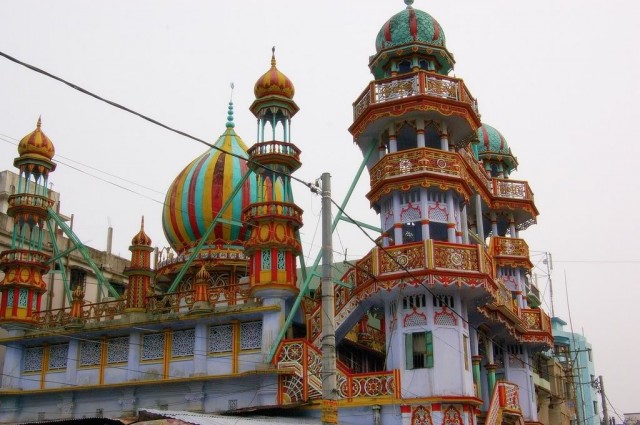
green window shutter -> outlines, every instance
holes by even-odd
[[[410,370],[414,369],[413,358],[413,335],[411,334],[405,334],[405,349],[406,369]]]
[[[434,368],[434,359],[433,342],[433,338],[432,331],[426,331],[425,334],[425,343],[426,341],[425,350],[425,364],[426,368]]]

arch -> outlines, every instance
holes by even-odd
[[[397,151],[399,151],[416,148],[417,146],[417,134],[416,130],[413,125],[409,124],[408,122],[404,122],[401,126],[396,133]]]

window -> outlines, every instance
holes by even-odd
[[[592,355],[592,351],[590,347],[588,350],[587,348],[587,353],[589,362],[593,362]]]
[[[422,226],[420,222],[411,222],[407,223],[403,223],[402,228],[402,242],[406,244],[406,243],[417,242],[422,240]]]
[[[411,65],[410,61],[406,60],[402,61],[398,64],[398,72],[401,73],[406,73],[410,72],[412,68]]]
[[[424,368],[434,368],[433,336],[431,331],[430,331],[407,334],[405,336],[405,345],[406,367],[407,370]]]
[[[430,221],[429,226],[429,233],[430,239],[434,240],[443,241],[448,241],[448,227],[447,223],[442,223]]]
[[[208,348],[208,352],[213,354],[216,353],[232,352],[233,334],[233,328],[231,324],[212,326],[209,329]]]
[[[403,299],[403,309],[407,310],[411,310],[414,308],[421,308],[426,306],[426,294],[419,294],[415,295],[405,296]]]
[[[453,296],[449,295],[434,295],[433,300],[433,306],[436,307],[442,307],[446,306],[452,309],[454,309],[454,300]]]

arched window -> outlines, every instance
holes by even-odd
[[[405,73],[411,72],[412,68],[411,63],[409,60],[404,60],[398,63],[398,71],[400,74]]]
[[[415,129],[410,125],[405,123],[400,129],[396,135],[397,145],[397,150],[399,151],[416,148],[417,146],[417,134]]]

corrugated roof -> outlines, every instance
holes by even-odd
[[[317,425],[321,423],[319,419],[294,417],[281,417],[259,416],[243,417],[245,416],[227,416],[212,414],[201,414],[184,411],[177,411],[146,409],[139,409],[139,416],[154,417],[153,421],[163,417],[166,418],[175,419],[189,424],[198,425],[262,425],[285,424],[312,425]],[[143,424],[147,422],[137,422]],[[145,412],[150,415],[144,415]],[[149,423],[153,422],[150,419]]]

